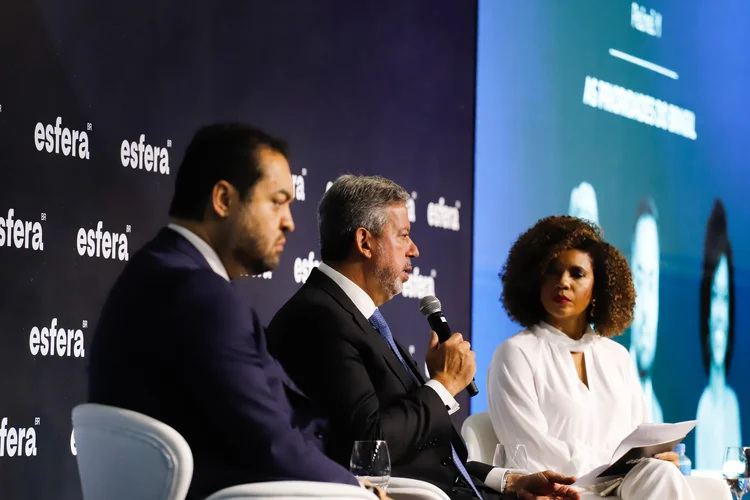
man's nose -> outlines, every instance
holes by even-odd
[[[411,247],[408,252],[407,255],[408,256],[412,258],[416,258],[419,257],[419,252],[418,248],[414,242],[413,241]]]

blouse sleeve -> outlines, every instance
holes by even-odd
[[[634,429],[643,423],[647,422],[648,410],[646,399],[642,389],[636,369],[635,364],[631,359],[628,352],[625,362],[628,371],[627,375],[630,389],[631,389],[631,400],[632,428]]]

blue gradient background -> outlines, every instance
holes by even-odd
[[[750,37],[747,33],[750,2],[656,1],[644,5],[663,14],[663,37],[655,39],[630,26],[630,2],[584,0],[550,2],[537,0],[511,4],[480,0],[478,18],[472,343],[477,354],[479,395],[471,400],[471,414],[487,410],[486,372],[497,345],[521,329],[508,319],[500,303],[501,285],[498,275],[513,241],[540,217],[567,213],[571,188],[586,180],[596,188],[600,221],[606,238],[630,258],[632,231],[639,198],[651,194],[658,210],[661,252],[660,307],[657,345],[652,380],[667,422],[695,419],[698,400],[707,382],[701,362],[699,334],[699,288],[705,227],[714,199],[721,198],[727,210],[730,240],[735,254],[735,341],[733,363],[726,382],[738,393],[745,441],[750,434],[750,400],[742,383],[750,373],[744,358],[750,350],[747,334],[750,326],[750,211],[749,131]],[[696,115],[697,141],[583,105],[582,96],[587,74],[692,110]],[[680,75],[676,81],[608,55],[611,47],[670,68]],[[693,433],[685,440],[692,459]],[[629,347],[629,332],[616,339]]]

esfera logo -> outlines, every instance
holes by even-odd
[[[441,228],[456,231],[460,231],[460,209],[461,205],[460,201],[456,201],[454,206],[452,207],[445,204],[445,198],[440,197],[437,203],[429,202],[427,209],[427,221],[429,226]]]
[[[304,201],[306,197],[305,192],[305,178],[307,175],[307,169],[302,167],[300,175],[292,174],[293,190],[294,188],[293,197],[295,200]]]
[[[166,175],[170,175],[169,156],[168,148],[172,145],[172,140],[167,140],[164,147],[147,144],[145,134],[141,134],[139,138],[138,142],[133,141],[123,140],[121,144],[120,157],[122,166]]]
[[[86,160],[90,160],[89,141],[87,132],[83,130],[70,129],[62,126],[62,117],[57,117],[54,125],[50,124],[45,125],[41,122],[37,123],[34,130],[34,142],[37,150],[41,152],[44,151],[51,154],[60,154]],[[86,125],[87,130],[91,130],[91,124]]]
[[[15,218],[15,210],[10,207],[6,218],[0,217],[0,247],[13,247],[19,249],[30,249],[40,251],[44,251],[43,232],[42,224],[38,221],[29,221]],[[42,221],[46,220],[46,214],[42,213],[40,219]]]
[[[294,278],[296,283],[304,283],[309,276],[313,268],[320,266],[320,261],[315,258],[315,254],[311,251],[306,258],[296,258],[294,264]]]
[[[409,276],[409,280],[403,284],[402,295],[406,298],[416,298],[420,299],[430,295],[435,295],[435,280],[437,273],[433,268],[429,275],[421,275],[419,267],[414,267],[412,272]]]
[[[407,198],[406,204],[408,216],[408,220],[412,223],[416,222],[416,206],[417,192],[413,191],[408,200]]]
[[[37,444],[36,429],[33,427],[22,427],[18,428],[10,426],[8,417],[3,417],[0,423],[0,457],[28,457],[37,456]],[[35,420],[35,425],[39,424],[38,416]]]
[[[103,230],[103,222],[99,221],[94,229],[79,228],[77,235],[77,250],[79,255],[83,257],[92,257],[125,261],[129,260],[128,245],[128,235],[131,231],[131,226],[127,225],[124,232],[112,232]]]
[[[45,356],[70,357],[81,358],[85,357],[85,341],[82,329],[87,327],[87,320],[82,321],[82,328],[70,328],[58,327],[58,318],[53,318],[49,327],[40,328],[35,326],[30,330],[29,337],[29,349],[32,356],[40,355]]]

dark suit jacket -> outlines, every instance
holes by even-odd
[[[243,301],[232,284],[214,272],[200,253],[189,241],[174,231],[165,228],[130,260],[106,300],[90,349],[89,398],[91,402],[115,406],[143,413],[170,425],[185,437],[194,454],[194,473],[188,499],[200,499],[224,487],[250,482],[281,480],[306,480],[358,484],[349,472],[325,456],[323,450],[327,424],[319,410],[289,379],[280,365],[267,351],[264,331],[255,313]]]
[[[305,284],[279,311],[268,326],[269,350],[283,365],[288,374],[308,395],[326,408],[331,422],[332,436],[327,448],[328,454],[341,464],[348,464],[354,440],[383,439],[387,441],[392,464],[392,475],[424,480],[439,486],[451,496],[459,473],[452,460],[450,444],[454,445],[460,458],[465,462],[467,455],[465,444],[453,426],[446,407],[436,392],[430,387],[417,385],[384,340],[338,285],[318,269],[314,269]],[[467,466],[471,475],[483,481],[492,466],[474,462]],[[407,351],[399,346],[403,356],[412,366],[412,370],[422,379],[416,364]]]

